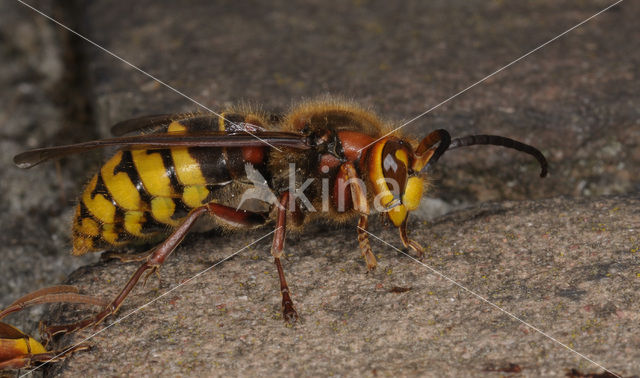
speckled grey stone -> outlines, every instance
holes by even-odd
[[[96,348],[55,366],[53,373],[67,376],[96,375],[208,375],[279,376],[412,375],[454,376],[505,375],[488,370],[518,365],[525,376],[564,376],[571,368],[589,374],[603,370],[463,289],[471,291],[623,377],[640,373],[640,236],[640,198],[616,197],[595,199],[561,199],[487,204],[447,215],[432,223],[412,222],[409,234],[428,249],[423,266],[372,237],[372,246],[380,261],[377,271],[369,274],[358,250],[354,224],[346,230],[312,226],[310,234],[289,238],[284,267],[302,323],[288,328],[281,318],[278,279],[269,254],[269,237],[174,290],[180,284],[269,231],[246,232],[227,237],[199,234],[188,239],[162,267],[160,282],[151,277],[146,287],[137,287],[118,314],[126,318],[90,340]],[[82,268],[69,278],[85,292],[113,298],[138,265],[112,261]],[[394,246],[401,246],[395,231],[375,223],[370,232]],[[81,315],[65,307],[46,316],[55,323],[76,319]],[[67,345],[92,334],[88,330],[59,341]],[[165,294],[150,305],[128,316],[131,312]],[[407,292],[395,293],[393,288],[409,288]]]

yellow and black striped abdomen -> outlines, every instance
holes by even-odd
[[[119,151],[101,167],[86,187],[77,205],[73,228],[73,254],[78,255],[112,246],[122,245],[138,240],[148,240],[164,233],[177,226],[190,210],[216,199],[216,191],[236,180],[246,179],[244,165],[248,158],[258,169],[263,165],[264,152],[262,148],[229,148],[173,147],[164,149],[136,149]],[[188,132],[192,125],[184,121],[173,121],[165,130],[172,132]],[[215,130],[226,126],[221,123],[206,126]]]

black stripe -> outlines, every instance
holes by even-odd
[[[82,199],[79,203],[80,211],[79,219],[90,218],[95,219],[91,214],[85,204],[83,200]]]
[[[90,219],[94,221],[99,226],[98,232],[100,235],[101,231],[100,227],[102,222],[93,217],[82,200],[78,203],[79,209],[79,215],[74,218],[75,226],[73,232],[74,237],[77,235],[83,237],[90,236],[83,233],[80,233],[75,227],[82,227],[82,222],[86,219]]]
[[[135,236],[131,234],[125,229],[124,224],[124,209],[116,205],[116,211],[114,217],[113,230],[117,235],[116,242],[120,242],[128,240]]]
[[[226,148],[226,165],[231,177],[235,180],[239,180],[246,179],[246,172],[244,166],[245,163],[243,158],[242,149],[240,148]]]
[[[105,184],[100,170],[97,175],[97,181],[96,186],[91,193],[92,200],[97,194],[101,194],[105,199],[109,201],[114,205],[115,211],[112,226],[113,224],[113,232],[116,233],[117,237],[116,241],[123,241],[128,240],[135,236],[132,235],[127,232],[124,227],[124,217],[125,211],[113,198]],[[97,219],[96,219],[100,225],[100,232],[99,236],[102,240],[103,228],[103,222]],[[91,213],[90,212],[85,205],[84,210],[87,213]],[[81,215],[84,209],[81,206]]]
[[[99,194],[103,195],[105,198],[115,204],[105,184],[100,171],[97,174],[97,180],[96,185],[90,194],[91,200],[95,199],[95,196]]]
[[[189,155],[198,163],[202,174],[208,184],[215,184],[230,181],[232,178],[227,167],[227,162],[223,153],[223,148],[217,147],[192,147],[188,149]]]
[[[173,160],[170,149],[159,149],[155,150],[147,150],[147,155],[151,154],[156,153],[160,154],[166,174],[170,181],[171,188],[173,193],[179,196],[182,196],[183,188],[179,181],[175,170],[175,166]]]
[[[115,224],[123,222],[124,210],[113,198],[111,194],[105,184],[102,175],[100,171],[97,175],[98,176],[96,186],[91,193],[92,200],[97,194],[101,194],[104,198],[112,203],[115,208],[114,218],[113,220]]]
[[[167,225],[157,221],[149,211],[145,211],[143,217],[144,215],[144,220],[141,226],[141,232],[144,234],[151,234],[159,232],[166,232],[167,228]]]
[[[202,203],[206,203],[210,202],[216,198],[217,191],[222,187],[228,184],[225,184],[221,186],[219,185],[206,185],[206,187],[209,192],[207,196],[202,202]]]
[[[191,208],[184,203],[181,198],[172,198],[173,201],[175,206],[173,214],[171,215],[171,219],[176,220],[182,219],[183,218],[187,216],[191,209]]]
[[[102,237],[102,228],[99,235],[91,237],[92,245],[92,249],[96,250],[101,249],[105,249],[109,247],[110,246]]]
[[[113,174],[115,175],[121,172],[127,173],[129,179],[133,184],[136,188],[140,196],[142,202],[150,205],[152,197],[145,187],[137,170],[133,161],[132,155],[131,151],[126,150],[122,152],[122,157],[120,161],[114,168]]]
[[[102,177],[101,172],[98,172],[98,178],[97,182],[96,187],[91,193],[92,199],[98,194],[102,194],[104,198],[112,203],[115,207],[115,211],[113,221],[114,232],[118,235],[117,241],[121,241],[120,238],[129,233],[124,229],[124,214],[126,210],[121,207],[113,198],[111,194],[108,190],[106,186]],[[104,222],[98,220],[99,224],[101,224]],[[102,235],[102,228],[101,233]]]
[[[219,131],[219,125],[218,116],[210,115],[204,116],[199,116],[182,120],[178,122],[187,129],[187,131],[193,132],[214,131]]]

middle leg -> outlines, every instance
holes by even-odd
[[[299,317],[293,305],[293,302],[290,296],[290,292],[285,278],[283,269],[280,260],[283,254],[286,229],[286,220],[287,206],[289,199],[289,192],[284,192],[280,198],[280,204],[277,215],[276,228],[272,245],[271,252],[274,258],[274,262],[277,268],[280,283],[280,287],[282,298],[282,308],[284,320],[290,323],[295,323]]]

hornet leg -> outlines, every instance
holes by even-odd
[[[289,192],[284,192],[280,198],[280,205],[277,216],[277,227],[274,236],[271,252],[274,258],[274,262],[277,268],[280,282],[280,287],[282,298],[282,308],[284,320],[290,323],[295,323],[299,318],[297,313],[293,306],[293,302],[290,296],[290,292],[286,281],[280,259],[283,254],[286,226],[286,207],[289,200]]]
[[[363,257],[366,263],[368,271],[373,271],[378,264],[370,246],[366,230],[368,225],[368,217],[370,211],[365,192],[357,173],[356,169],[352,163],[343,163],[340,168],[341,170],[340,177],[345,177],[350,189],[353,208],[360,213],[357,231],[359,246]]]
[[[371,249],[368,238],[368,235],[366,231],[368,224],[368,217],[365,215],[361,215],[358,222],[357,235],[358,233],[358,240],[362,255],[367,265],[368,271],[372,271],[376,269],[377,265],[376,259]]]
[[[399,228],[400,237],[403,244],[405,248],[410,248],[416,252],[418,256],[418,258],[422,258],[424,255],[424,248],[417,242],[413,240],[408,238],[407,233],[407,220],[406,217],[404,221]]]
[[[193,209],[184,220],[163,243],[153,249],[149,254],[145,261],[131,277],[118,296],[98,314],[94,316],[73,324],[58,326],[45,326],[44,330],[49,338],[59,333],[68,333],[83,329],[91,325],[97,325],[107,317],[116,313],[127,296],[132,290],[145,272],[147,271],[145,278],[157,271],[167,258],[181,242],[199,217],[207,213],[236,226],[248,227],[263,224],[265,220],[263,215],[233,208],[213,203]]]
[[[106,251],[100,256],[101,260],[117,259],[124,263],[133,262],[138,262],[143,261],[150,257],[153,251],[146,251],[139,253],[132,254],[130,253],[123,253],[112,251]]]

